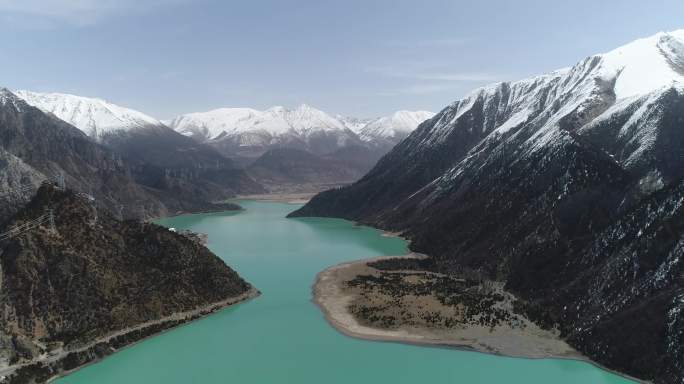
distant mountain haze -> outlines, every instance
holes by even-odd
[[[262,111],[249,108],[223,108],[206,112],[188,114],[163,122],[136,110],[116,105],[105,100],[58,93],[42,93],[20,90],[15,93],[28,103],[77,127],[95,141],[110,147],[139,163],[135,173],[138,180],[144,184],[163,189],[171,187],[189,191],[190,187],[184,178],[199,168],[203,199],[219,200],[238,193],[255,193],[264,191],[259,183],[266,186],[267,190],[280,190],[289,188],[321,190],[314,185],[347,184],[358,179],[373,166],[378,159],[404,138],[422,122],[433,116],[430,112],[399,111],[391,116],[374,119],[337,118],[305,104],[293,110],[278,106]],[[273,170],[275,157],[292,166],[286,170],[281,166]],[[313,169],[300,162],[305,158],[318,163]],[[257,162],[260,157],[266,155],[265,161]],[[176,178],[175,182],[169,183],[168,178]],[[246,168],[248,175],[239,169]],[[280,150],[270,155],[271,150]]]
[[[212,146],[222,153],[247,166],[248,173],[271,189],[282,189],[283,185],[310,185],[314,189],[319,189],[314,184],[346,184],[360,178],[376,163],[378,159],[417,128],[419,124],[433,116],[430,112],[420,111],[416,112],[400,111],[391,116],[374,119],[363,119],[332,116],[306,104],[291,110],[283,107],[275,107],[262,111],[246,108],[226,108],[178,116],[167,123],[179,133]]]

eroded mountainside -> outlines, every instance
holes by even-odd
[[[473,270],[506,284],[506,288],[524,300],[526,313],[548,328],[556,326],[573,346],[604,365],[638,377],[664,383],[681,383],[684,378],[682,363],[684,290],[681,241],[684,231],[680,224],[684,168],[684,30],[638,40],[605,54],[589,57],[573,67],[529,79],[481,88],[444,109],[386,155],[367,175],[353,185],[321,193],[292,216],[330,216],[346,218],[400,232],[412,240],[412,248],[430,255],[429,268],[453,274]]]
[[[218,153],[215,149],[176,132],[159,121],[138,111],[116,105],[100,99],[55,93],[46,94],[26,91],[17,91],[17,95],[30,104],[78,128],[94,141],[112,150],[122,157],[130,169],[131,176],[136,182],[179,201],[198,204],[221,200],[240,194],[263,192],[263,188],[234,164],[232,160]]]
[[[118,154],[93,142],[84,134],[72,126],[29,105],[6,89],[0,89],[0,145],[8,172],[4,172],[3,193],[9,197],[1,202],[6,215],[0,218],[5,220],[28,201],[42,181],[50,180],[54,181],[63,176],[66,183],[72,188],[92,194],[102,206],[116,213],[119,209],[119,204],[123,204],[122,214],[127,217],[138,215],[142,211],[155,215],[168,213],[167,208],[152,194],[133,180],[130,175],[130,170]]]
[[[171,164],[166,167],[157,162],[122,152],[95,142],[80,130],[65,122],[30,105],[6,89],[0,89],[0,164],[3,171],[0,180],[0,192],[5,198],[0,201],[0,220],[4,220],[26,203],[43,181],[63,179],[66,185],[78,191],[92,195],[99,206],[124,218],[144,218],[174,214],[181,212],[240,208],[233,204],[214,204],[214,200],[230,196],[244,186],[247,191],[262,191],[261,187],[239,170],[229,165],[223,168],[217,166],[217,161],[224,158],[217,154],[207,159],[198,155],[198,162],[176,167]],[[148,158],[159,152],[152,149],[165,145],[164,137],[157,137],[147,131],[138,134],[149,139],[138,141],[131,145],[129,152],[142,153]],[[189,155],[177,156],[172,151],[164,156],[170,159],[187,159]],[[184,148],[191,152],[192,146],[180,147],[175,143],[175,149]],[[145,146],[151,142],[157,143],[149,147]],[[183,140],[189,140],[174,133]]]
[[[44,216],[49,208],[54,212],[54,232],[48,220],[42,220],[43,224],[31,230],[0,241],[0,352],[0,370],[9,365],[41,361],[40,369],[22,371],[22,375],[45,374],[48,363],[62,364],[40,356],[64,356],[107,335],[182,312],[197,310],[249,294],[253,288],[221,260],[198,242],[157,225],[133,220],[119,221],[105,211],[96,212],[92,202],[85,196],[44,184],[31,202],[2,227],[3,232],[32,222]],[[142,329],[134,335],[110,345],[117,348],[144,336],[146,331]],[[93,359],[82,355],[70,355],[70,359]],[[48,372],[59,371],[62,365],[53,365]],[[147,334],[157,332],[165,326],[159,323],[156,328]],[[78,351],[87,354],[90,350]]]

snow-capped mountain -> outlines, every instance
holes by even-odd
[[[0,184],[4,191],[18,191],[14,193],[7,193],[0,203],[0,219],[5,220],[23,206],[44,180],[54,180],[57,174],[61,174],[70,189],[91,194],[96,198],[98,205],[117,213],[119,204],[127,205],[121,213],[128,217],[165,214],[168,207],[176,208],[178,206],[165,206],[158,197],[151,193],[132,179],[130,166],[110,150],[92,141],[83,132],[58,118],[30,105],[7,89],[0,88],[0,129],[3,133],[0,143],[0,158],[2,162],[0,166]],[[144,205],[146,210],[133,209],[134,204]]]
[[[224,108],[205,112],[182,115],[170,121],[169,125],[179,133],[202,141],[208,142],[230,155],[250,151],[261,153],[270,148],[281,147],[289,147],[307,150],[314,153],[325,154],[346,146],[361,144],[359,138],[339,120],[324,112],[307,105],[301,105],[293,110],[278,106],[263,111],[247,108]]]
[[[275,106],[264,111],[248,108],[222,108],[206,112],[194,113],[180,116],[170,121],[169,125],[177,131],[187,136],[202,137],[206,140],[217,140],[235,135],[248,133],[261,132],[275,137],[286,134],[305,135],[317,130],[326,131],[344,131],[345,127],[343,123],[323,112],[304,104],[295,109],[291,110],[281,106]]]
[[[184,135],[213,146],[225,155],[238,159],[247,165],[256,164],[249,169],[259,168],[255,175],[270,175],[262,182],[273,185],[272,180],[290,180],[294,183],[304,180],[310,184],[319,179],[327,184],[346,183],[363,175],[388,151],[424,120],[433,115],[428,112],[398,112],[389,117],[374,119],[362,119],[333,116],[307,105],[302,105],[292,110],[278,106],[262,111],[249,108],[223,108],[205,112],[182,115],[168,122],[169,126]],[[314,168],[307,164],[313,158],[318,158],[319,166]],[[283,164],[289,164],[291,169],[283,169]],[[263,161],[254,161],[264,155]]]
[[[664,117],[664,99],[682,94],[684,81],[684,31],[675,31],[637,40],[607,53],[589,57],[570,68],[555,71],[548,74],[514,82],[503,82],[480,88],[440,112],[431,125],[419,135],[421,148],[435,147],[446,143],[458,129],[459,124],[474,124],[479,128],[467,133],[469,140],[484,140],[483,144],[470,149],[473,155],[487,145],[508,140],[524,140],[524,151],[531,152],[563,139],[565,133],[570,132],[587,138],[604,148],[611,146],[609,154],[627,168],[653,171],[658,173],[673,171],[670,156],[656,148],[666,143],[657,138],[665,128],[656,129]],[[471,155],[453,168],[461,168],[474,160]],[[613,129],[615,122],[621,123],[618,130]]]
[[[611,51],[589,57],[569,68],[514,82],[505,82],[483,87],[446,107],[388,153],[366,176],[353,185],[319,194],[293,216],[329,216],[345,218],[400,232],[412,240],[412,249],[431,255],[431,269],[450,274],[474,269],[502,282],[520,298],[521,308],[544,325],[558,328],[565,339],[582,353],[609,367],[653,382],[671,383],[684,381],[684,365],[680,357],[684,348],[684,250],[684,204],[684,29],[637,40]]]
[[[340,115],[336,115],[336,118],[342,122],[345,126],[354,132],[358,134],[366,125],[375,120],[376,119],[370,118],[360,118]]]
[[[292,110],[278,106],[262,111],[249,108],[223,108],[205,112],[182,115],[168,122],[169,126],[182,134],[204,142],[210,142],[230,154],[243,151],[247,148],[258,148],[287,147],[308,150],[313,153],[326,154],[344,147],[370,144],[377,147],[383,145],[391,147],[404,138],[422,122],[435,115],[425,111],[400,111],[390,116],[373,119],[363,119],[331,115],[307,105],[302,105]]]
[[[412,132],[423,122],[433,117],[436,114],[426,111],[403,111],[396,112],[390,116],[378,118],[370,121],[356,131],[359,135],[361,139],[367,142],[375,142],[388,141],[395,144],[407,137]]]
[[[146,186],[161,190],[171,190],[173,197],[187,203],[196,200],[200,202],[213,201],[231,197],[237,192],[247,192],[262,191],[261,187],[247,176],[242,170],[237,170],[232,161],[219,153],[212,147],[200,144],[193,140],[178,133],[158,120],[135,110],[119,106],[100,99],[57,93],[45,94],[27,91],[19,91],[15,93],[27,103],[74,126],[86,134],[93,140],[111,149],[126,160],[132,167],[135,180]]]
[[[98,98],[92,98],[60,93],[41,93],[22,90],[18,90],[15,94],[30,104],[67,122],[78,128],[98,142],[102,142],[107,135],[138,129],[148,129],[163,126],[161,122],[145,114],[132,109],[119,106]]]

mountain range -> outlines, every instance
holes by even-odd
[[[518,297],[521,310],[544,327],[557,329],[565,340],[590,358],[610,368],[656,383],[681,383],[684,378],[684,179],[684,29],[640,39],[606,53],[587,57],[571,67],[518,81],[497,83],[477,89],[443,109],[385,155],[370,172],[354,184],[320,193],[292,216],[320,216],[344,218],[399,232],[411,240],[411,248],[430,255],[423,268],[457,276],[465,270],[477,271],[492,280],[503,281],[507,290]]]
[[[172,195],[183,200],[217,201],[231,197],[238,193],[262,192],[261,186],[249,177],[230,160],[213,149],[177,133],[159,121],[140,112],[112,104],[100,99],[53,93],[45,94],[17,90],[16,95],[24,99],[27,103],[76,127],[97,143],[113,150],[125,158],[131,168],[133,178],[144,185],[162,191],[170,191]]]
[[[391,116],[374,119],[347,118],[339,116],[334,117],[320,110],[304,104],[292,110],[279,106],[262,111],[248,108],[225,108],[179,116],[167,122],[169,126],[182,134],[214,147],[223,154],[246,166],[248,173],[272,190],[286,186],[317,185],[344,184],[357,180],[371,168],[378,159],[404,138],[422,122],[433,116],[430,112],[420,111],[416,112],[400,111]]]
[[[355,181],[371,168],[377,160],[423,121],[431,117],[433,113],[401,111],[391,116],[366,120],[335,117],[307,105],[302,105],[293,110],[282,107],[274,107],[264,111],[247,108],[224,108],[202,113],[191,113],[163,122],[136,110],[116,105],[101,99],[56,93],[40,93],[20,90],[14,93],[29,104],[76,127],[97,143],[112,149],[123,156],[131,163],[134,178],[146,186],[161,190],[174,189],[176,194],[186,199],[197,196],[206,201],[221,200],[239,193],[245,194],[279,190],[304,190],[319,189],[323,186],[345,184]]]
[[[400,111],[391,116],[374,119],[365,119],[349,118],[339,116],[335,117],[308,105],[304,104],[292,110],[279,106],[262,111],[248,108],[224,108],[201,113],[194,113],[180,116],[168,121],[169,126],[181,133],[202,142],[208,142],[224,150],[227,155],[243,154],[249,158],[262,154],[269,149],[284,147],[306,150],[314,154],[325,155],[345,147],[354,146],[362,146],[366,143],[377,145],[376,140],[393,140],[395,144],[405,137],[422,122],[433,116],[430,112],[420,111],[416,112]]]

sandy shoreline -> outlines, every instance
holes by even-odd
[[[202,319],[229,307],[254,299],[262,294],[255,288],[251,288],[250,290],[238,296],[234,297],[193,310],[174,314],[164,318],[145,323],[141,325],[120,331],[92,343],[93,345],[100,342],[111,339],[117,335],[122,334],[126,334],[136,330],[148,328],[153,325],[175,320],[181,320],[182,322],[175,326],[167,328],[130,343],[114,351],[114,354],[152,338]],[[97,359],[72,370],[62,372],[50,378],[47,382],[49,383],[82,369],[88,366],[102,361],[112,355],[108,355],[101,359]]]
[[[449,348],[519,358],[540,359],[548,358],[577,360],[587,362],[609,372],[640,383],[649,383],[606,368],[590,360],[550,332],[542,330],[532,323],[524,330],[498,329],[491,330],[485,327],[467,327],[459,329],[441,330],[402,326],[395,329],[383,329],[362,325],[349,310],[349,306],[355,299],[355,295],[345,288],[345,282],[360,274],[367,274],[374,269],[365,265],[369,262],[392,258],[424,258],[419,254],[410,254],[403,256],[374,258],[343,263],[329,268],[319,273],[312,288],[313,300],[324,314],[327,321],[340,332],[350,337],[376,341],[404,343],[415,345]],[[387,236],[397,236],[388,232]]]
[[[251,288],[250,290],[240,295],[233,297],[188,311],[175,313],[166,317],[150,321],[131,327],[114,332],[99,338],[77,348],[67,350],[63,350],[58,353],[13,366],[5,367],[1,370],[2,375],[8,377],[18,369],[40,363],[45,365],[49,365],[58,363],[72,353],[85,352],[89,351],[97,345],[103,343],[107,343],[117,337],[127,335],[169,322],[178,322],[177,324],[160,330],[134,341],[114,350],[109,354],[101,358],[97,358],[87,363],[67,371],[62,371],[49,378],[46,382],[52,382],[84,368],[90,365],[95,364],[120,351],[179,327],[183,326],[211,315],[221,310],[257,297],[261,294],[256,288]]]

